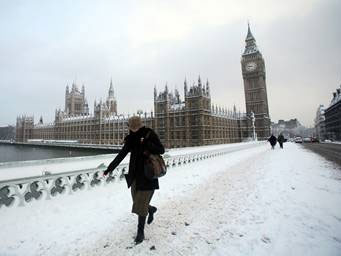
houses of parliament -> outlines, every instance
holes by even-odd
[[[241,67],[244,85],[246,113],[239,113],[234,106],[231,110],[215,106],[211,102],[211,86],[208,80],[203,82],[199,76],[197,83],[189,85],[185,79],[183,87],[185,99],[181,98],[179,91],[170,92],[167,86],[159,92],[154,87],[154,112],[148,113],[139,112],[135,115],[140,115],[145,126],[153,128],[159,135],[163,144],[168,148],[195,146],[240,142],[256,135],[259,140],[267,139],[270,134],[270,121],[267,96],[265,64],[261,53],[256,45],[256,41],[248,25],[245,48],[241,58]],[[65,97],[65,105],[64,110],[59,109],[55,111],[55,121],[50,124],[44,124],[42,118],[35,125],[33,116],[18,116],[16,124],[16,142],[25,142],[33,139],[42,140],[53,140],[76,141],[80,143],[91,144],[122,145],[125,136],[129,133],[127,125],[129,116],[120,115],[117,110],[117,101],[114,94],[113,84],[111,80],[106,101],[94,102],[94,112],[90,114],[84,86],[80,90],[74,82],[70,88],[66,86]]]

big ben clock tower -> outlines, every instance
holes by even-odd
[[[241,62],[242,72],[244,84],[244,88],[246,107],[246,112],[250,117],[252,113],[254,113],[255,121],[255,127],[258,139],[262,140],[267,139],[270,135],[270,121],[268,105],[266,83],[266,79],[265,64],[262,55],[258,49],[256,43],[256,41],[251,32],[249,24],[247,36],[245,40],[246,44],[244,52],[242,55]]]

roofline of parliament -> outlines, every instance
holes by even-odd
[[[248,86],[249,75],[264,77],[264,82],[258,85],[265,88],[265,97],[264,89],[260,88],[259,93],[265,105],[258,110],[245,94],[247,110],[251,107],[256,109],[245,113],[240,113],[235,106],[230,110],[225,107],[214,106],[211,102],[211,86],[208,80],[202,83],[200,75],[197,82],[189,86],[185,78],[183,87],[184,95],[183,100],[178,90],[169,91],[167,84],[163,90],[158,92],[154,87],[154,112],[149,113],[138,111],[137,115],[141,116],[145,125],[155,129],[163,143],[168,147],[181,147],[206,145],[223,143],[240,142],[252,136],[252,128],[251,111],[259,118],[267,119],[268,111],[262,114],[262,109],[267,110],[267,102],[265,82],[265,71],[260,70],[264,62],[257,47],[249,26],[248,27],[245,50],[242,56],[242,67],[244,82],[244,86]],[[81,143],[96,144],[122,144],[124,136],[129,132],[126,123],[130,115],[118,114],[116,99],[111,79],[106,101],[94,102],[93,114],[90,114],[87,100],[85,96],[85,85],[80,91],[74,82],[70,90],[67,84],[65,92],[65,105],[64,110],[59,109],[55,110],[55,119],[53,123],[44,124],[41,116],[38,124],[34,124],[34,116],[23,116],[17,117],[16,137],[17,141],[26,141],[33,139],[77,140]],[[259,71],[252,73],[244,70],[244,63],[251,56],[255,56],[261,60],[255,66],[259,65]],[[263,134],[268,135],[266,130]]]

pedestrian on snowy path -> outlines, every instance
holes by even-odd
[[[277,142],[277,138],[272,134],[268,140],[269,141],[272,148],[273,149],[274,149]]]
[[[163,154],[165,151],[164,147],[161,143],[156,133],[151,129],[143,126],[141,118],[137,116],[133,116],[128,120],[129,134],[125,138],[123,147],[115,158],[110,164],[104,172],[104,175],[107,175],[115,169],[130,151],[129,171],[127,175],[125,175],[128,187],[131,188],[131,192],[133,203],[132,208],[132,212],[138,215],[138,223],[137,234],[135,240],[136,245],[144,240],[144,228],[147,215],[148,215],[147,223],[150,224],[153,220],[155,211],[157,211],[156,207],[149,205],[155,189],[159,189],[158,179],[149,179],[145,176],[144,169],[144,159],[146,158],[151,154]]]
[[[285,139],[282,133],[280,133],[280,134],[277,139],[277,140],[279,144],[281,149],[283,149],[283,144],[285,141]]]

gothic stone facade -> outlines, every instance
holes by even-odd
[[[337,88],[336,92],[333,92],[333,97],[329,106],[324,110],[325,122],[324,120],[325,130],[325,138],[334,140],[339,141],[341,141],[341,84],[339,88]]]
[[[154,88],[154,113],[139,113],[145,125],[154,129],[159,135],[162,142],[167,148],[195,146],[240,142],[252,137],[252,124],[251,117],[253,112],[256,118],[255,125],[259,140],[269,137],[270,131],[270,124],[265,79],[265,65],[261,54],[258,50],[249,27],[245,50],[242,56],[242,65],[247,113],[239,113],[235,107],[231,110],[215,106],[211,102],[210,86],[208,81],[203,84],[199,76],[198,82],[189,87],[185,79],[184,86],[184,99],[182,100],[178,91],[170,92],[167,87],[159,93]],[[26,141],[30,139],[59,140],[75,140],[80,143],[93,144],[110,144],[119,145],[123,143],[123,139],[128,133],[127,123],[130,116],[117,115],[117,106],[111,81],[107,102],[94,103],[94,113],[90,115],[85,97],[85,88],[80,92],[74,83],[71,92],[66,87],[65,104],[65,111],[56,110],[54,124],[43,124],[42,120],[37,125],[33,125],[33,117],[20,117],[17,121],[17,141]]]
[[[269,113],[267,94],[265,65],[263,57],[256,44],[256,41],[252,34],[249,25],[248,30],[247,36],[245,40],[246,44],[244,52],[242,55],[241,64],[244,83],[244,88],[246,108],[246,113],[249,114],[253,112],[255,116],[255,122],[256,132],[258,139],[263,140],[267,139],[270,135],[270,129],[271,123]]]
[[[34,125],[34,117],[22,116],[17,118],[16,133],[16,142],[26,142],[32,140],[53,140],[69,142],[74,141],[85,144],[105,144],[122,145],[124,137],[129,133],[127,125],[129,116],[126,116],[117,114],[117,102],[114,96],[112,81],[111,82],[106,102],[94,102],[94,110],[93,114],[89,114],[87,103],[85,96],[85,89],[83,85],[82,92],[79,92],[77,85],[73,84],[72,89],[70,93],[67,85],[65,97],[65,112],[59,109],[55,111],[55,122],[48,124],[44,124],[41,117],[38,124]],[[154,127],[154,122],[153,113],[139,113],[143,120],[145,125],[149,127]]]
[[[235,108],[231,110],[224,109],[212,106],[208,81],[204,89],[199,77],[198,84],[188,89],[186,81],[184,86],[185,98],[184,102],[180,99],[179,91],[169,92],[167,86],[164,91],[157,94],[156,88],[154,92],[154,103],[155,113],[136,113],[142,117],[145,126],[153,128],[160,136],[161,141],[168,148],[206,145],[226,143],[239,142],[244,140],[251,136],[251,126],[250,119],[244,114],[237,112]],[[56,110],[55,119],[54,123],[50,124],[43,124],[42,118],[38,124],[34,125],[33,117],[19,117],[17,123],[17,141],[42,140],[75,141],[86,144],[95,144],[122,145],[124,137],[129,133],[127,124],[129,117],[111,112],[107,101],[106,103],[95,103],[94,108],[94,114],[70,115],[60,110]]]
[[[162,142],[169,148],[180,147],[197,146],[226,143],[240,142],[251,136],[251,126],[250,119],[245,114],[237,113],[236,108],[232,111],[212,106],[211,101],[210,90],[208,80],[204,86],[199,76],[198,83],[188,88],[187,81],[184,82],[184,101],[181,100],[179,92],[175,89],[174,93],[169,91],[166,85],[164,92],[157,93],[155,88],[154,93],[155,128],[159,135]]]
[[[24,116],[17,117],[16,124],[16,141],[19,142],[24,142],[28,140],[33,138],[34,121],[34,117],[28,116],[22,115]]]

